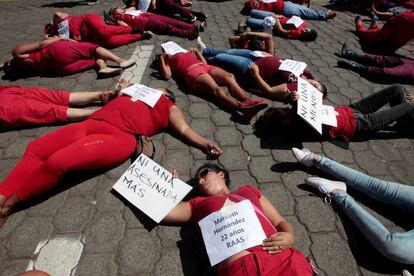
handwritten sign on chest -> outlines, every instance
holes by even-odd
[[[144,12],[139,9],[137,10],[127,10],[125,13],[125,14],[130,15],[134,17],[138,17]]]
[[[297,28],[305,22],[299,17],[297,16],[293,16],[285,23],[288,24],[292,24]]]
[[[289,59],[286,59],[280,64],[279,69],[279,70],[291,72],[293,74],[298,77],[301,75],[307,66],[306,63]]]
[[[322,134],[322,116],[321,112],[322,108],[322,97],[323,97],[322,93],[318,90],[311,84],[307,81],[301,78],[298,78],[298,89],[299,97],[297,109],[297,114],[321,134]]]
[[[277,2],[277,0],[262,0],[263,3],[273,3]]]
[[[141,154],[114,185],[113,188],[115,190],[135,206],[156,222],[159,223],[188,193],[193,188],[177,178],[173,178],[170,172],[143,154]]]
[[[335,127],[337,127],[337,120],[336,115],[337,117],[337,113],[334,108],[334,107],[326,105],[322,105],[321,114],[321,115],[322,124],[329,125]]]
[[[248,200],[244,200],[234,204],[226,206],[202,219],[199,224],[211,265],[213,266],[233,255],[251,247],[261,244],[266,237],[259,220],[250,201]]]
[[[130,96],[132,101],[136,101],[139,100],[145,103],[152,108],[153,108],[158,101],[161,96],[162,96],[163,92],[160,91],[146,86],[141,84],[134,84],[130,86],[121,90],[121,92]]]
[[[68,39],[70,38],[69,21],[67,20],[63,20],[57,24],[58,31],[58,35],[59,37]]]
[[[151,2],[151,0],[139,0],[138,5],[138,10],[139,10],[143,12],[147,12],[150,4]]]
[[[179,53],[187,53],[188,51],[176,43],[172,41],[169,41],[162,44],[161,45],[161,46],[167,54],[172,56]]]

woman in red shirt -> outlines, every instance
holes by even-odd
[[[337,140],[347,142],[354,138],[364,138],[387,127],[396,121],[399,125],[394,129],[408,132],[412,131],[412,125],[414,121],[414,98],[411,96],[407,96],[405,88],[400,85],[394,85],[384,89],[348,106],[341,106],[335,107],[337,126],[322,125],[322,137],[317,134],[304,120],[297,115],[296,107],[292,108],[275,108],[269,109],[256,121],[255,128],[259,131],[267,132],[275,130],[279,134],[285,135],[300,141],[312,139],[319,140],[324,139],[332,141]],[[380,109],[389,103],[391,108],[385,109]]]
[[[246,200],[250,201],[261,226],[267,238],[261,244],[241,251],[231,256],[217,264],[217,275],[224,276],[251,276],[256,275],[269,276],[273,275],[296,276],[309,276],[313,274],[311,266],[301,252],[290,247],[294,244],[294,233],[293,228],[281,214],[275,209],[270,201],[256,188],[250,185],[245,185],[234,191],[230,191],[229,187],[230,181],[228,172],[223,168],[214,164],[205,164],[198,169],[195,176],[195,182],[202,196],[194,198],[187,202],[181,202],[164,218],[163,223],[181,224],[190,222],[199,227],[199,221],[211,214],[215,212],[220,212],[223,206],[228,206]]]
[[[160,89],[164,93],[153,108],[141,101],[132,101],[130,96],[122,95],[111,101],[83,122],[66,126],[35,140],[29,144],[21,160],[12,170],[0,185],[0,228],[4,225],[14,206],[19,202],[28,200],[41,194],[53,188],[64,176],[68,172],[76,170],[88,170],[113,167],[122,163],[132,155],[137,145],[136,135],[151,136],[169,130],[188,143],[204,151],[209,157],[216,158],[222,153],[221,149],[214,143],[201,136],[187,124],[181,111],[173,102],[174,96],[166,90]],[[125,87],[130,84],[124,81],[120,87]]]
[[[18,45],[12,51],[13,57],[3,66],[3,70],[10,75],[32,74],[43,75],[52,75],[59,76],[70,75],[96,67],[99,78],[110,77],[121,74],[123,69],[134,65],[136,61],[133,59],[126,60],[119,57],[108,50],[95,44],[84,42],[75,42],[57,37],[50,37],[41,41]],[[106,65],[107,60],[117,63],[120,68],[111,68]]]

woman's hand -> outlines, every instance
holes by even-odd
[[[286,232],[279,232],[264,240],[262,247],[263,250],[268,251],[268,253],[273,254],[278,253],[293,245],[294,241],[294,238],[292,233]]]
[[[252,75],[254,76],[259,74],[259,70],[258,66],[254,63],[250,63],[249,65],[249,69],[251,74]]]
[[[171,173],[173,178],[179,178],[179,174],[177,170],[175,169],[169,169],[168,171]]]
[[[197,53],[199,53],[198,49],[194,48],[189,48],[189,51],[194,54],[197,55]]]
[[[217,159],[223,152],[223,150],[217,145],[213,143],[208,143],[206,146],[206,153],[209,158],[213,159]]]

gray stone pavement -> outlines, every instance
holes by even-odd
[[[91,174],[72,174],[59,186],[64,188],[33,202],[11,217],[0,233],[0,275],[9,276],[33,266],[50,271],[55,275],[210,275],[211,271],[193,227],[181,227],[158,226],[149,231],[144,228],[144,220],[140,214],[136,215],[110,192],[112,186],[129,164],[128,160],[123,165],[108,171]],[[177,103],[184,112],[192,127],[221,145],[225,152],[217,161],[229,169],[234,187],[247,183],[257,186],[296,228],[296,247],[312,257],[323,275],[399,275],[403,268],[414,269],[385,259],[370,245],[345,215],[334,207],[325,205],[319,195],[302,187],[305,177],[319,175],[317,171],[308,169],[296,163],[289,149],[281,149],[278,145],[256,137],[251,126],[231,121],[231,114],[221,110],[215,105],[178,89],[174,81],[161,81],[151,76],[152,70],[147,66],[141,82],[154,87],[168,87],[177,93]],[[332,104],[347,104],[380,89],[383,85],[373,83],[352,72],[337,68],[335,54],[344,40],[348,40],[354,49],[360,49],[356,37],[350,32],[353,28],[353,14],[344,10],[331,22],[310,22],[320,33],[316,42],[306,43],[275,38],[278,55],[305,61],[316,77],[327,85],[329,92],[327,103]],[[406,138],[380,137],[371,141],[353,142],[347,151],[330,143],[308,142],[303,145],[356,169],[378,177],[414,185],[414,142]],[[27,1],[11,0],[0,0],[0,58],[5,59],[14,45],[40,39],[44,24],[58,8],[41,6],[54,2],[42,0]],[[193,9],[208,12],[208,30],[201,36],[208,45],[223,48],[227,47],[227,38],[243,17],[238,12],[242,5],[242,0],[221,3],[194,1]],[[184,181],[188,181],[198,166],[207,161],[201,152],[182,143],[168,134],[155,136],[157,151],[156,160],[166,167],[179,169]],[[0,81],[1,85],[35,86],[76,91],[112,89],[118,78],[97,80],[93,70],[64,78],[29,78],[12,82]],[[27,144],[40,136],[59,128],[59,126],[49,126],[0,133],[0,179],[4,178],[22,155]],[[391,231],[413,230],[413,222],[399,211],[385,207],[352,190],[349,192]],[[160,36],[152,40],[132,44],[114,50],[118,55],[129,57],[139,45],[148,45],[136,52],[148,51],[142,57],[149,56],[150,45],[155,45],[152,56],[159,52],[159,45],[170,37]],[[101,6],[77,6],[59,9],[74,14],[102,11],[117,2],[101,0]],[[408,45],[398,52],[403,55],[413,57],[414,45]],[[195,41],[172,38],[185,46],[195,46]],[[327,2],[312,1],[313,7],[319,8]],[[132,74],[129,78],[140,79]],[[78,182],[86,182],[74,186]]]

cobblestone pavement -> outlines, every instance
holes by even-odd
[[[0,233],[0,275],[9,276],[33,266],[50,271],[55,275],[209,275],[208,262],[202,252],[199,238],[191,227],[176,227],[158,226],[148,231],[133,212],[110,192],[112,185],[128,166],[129,161],[114,169],[93,174],[72,174],[59,185],[61,189],[33,202],[11,217]],[[370,245],[345,215],[333,207],[324,204],[322,198],[301,186],[305,177],[319,174],[298,164],[289,150],[254,136],[252,127],[232,121],[230,115],[213,104],[178,89],[174,81],[161,81],[151,76],[152,70],[141,61],[138,71],[143,72],[142,82],[153,87],[167,87],[175,91],[178,97],[177,103],[184,112],[191,125],[202,134],[217,141],[226,151],[217,161],[229,169],[234,187],[247,183],[255,184],[296,228],[296,247],[312,257],[323,275],[399,275],[404,266],[386,260]],[[305,61],[315,76],[326,84],[329,90],[328,103],[333,104],[345,104],[368,95],[384,86],[369,81],[352,72],[337,68],[335,54],[344,40],[348,40],[354,49],[360,49],[353,32],[353,14],[341,10],[333,22],[311,22],[320,34],[316,42],[306,43],[275,38],[278,55]],[[384,136],[370,141],[352,142],[348,151],[329,143],[303,143],[306,147],[374,176],[414,185],[414,142],[409,139]],[[0,0],[0,58],[5,59],[13,45],[40,39],[44,24],[58,8],[43,6],[53,2],[44,0],[23,1],[15,0]],[[242,0],[221,3],[194,1],[194,9],[208,12],[208,29],[202,36],[207,45],[223,48],[227,47],[227,38],[243,17],[238,13],[242,5]],[[189,180],[195,169],[207,160],[201,152],[182,143],[169,135],[157,135],[155,139],[157,150],[156,160],[166,167],[178,169],[185,181]],[[93,70],[64,78],[28,78],[14,82],[0,81],[2,85],[36,86],[76,91],[112,89],[118,78],[98,80]],[[20,158],[29,142],[60,127],[58,125],[0,133],[0,176],[2,180]],[[385,208],[353,191],[349,192],[391,231],[413,229],[413,221],[394,209]],[[152,40],[133,44],[113,50],[126,58],[138,47],[137,51],[143,59],[160,51],[159,44],[170,38],[161,36]],[[100,12],[116,2],[102,0],[99,6],[76,6],[60,9],[73,14]],[[414,46],[410,45],[399,51],[402,55],[413,57]],[[185,46],[195,46],[195,41],[173,39]],[[319,8],[327,2],[312,1],[312,6]],[[126,78],[141,79],[129,72]],[[50,264],[58,259],[61,264]],[[76,182],[86,182],[79,185],[73,186]],[[404,267],[414,271],[413,267]]]

